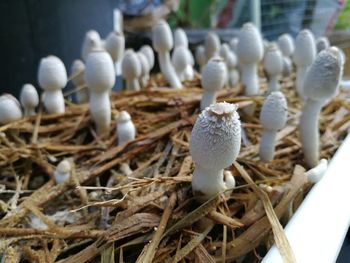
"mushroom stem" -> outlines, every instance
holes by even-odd
[[[269,94],[274,91],[278,91],[280,89],[279,78],[277,75],[273,75],[275,76],[271,76],[269,77],[268,88],[268,92]]]
[[[298,94],[300,98],[305,99],[305,96],[303,91],[303,87],[306,74],[309,66],[299,66],[297,67],[296,80],[296,89]]]
[[[259,89],[259,83],[257,73],[257,64],[253,63],[251,64],[241,64],[242,74],[242,81],[245,86],[245,95],[248,96],[252,96],[257,94]]]
[[[209,170],[206,168],[202,168],[197,164],[196,164],[192,180],[192,189],[194,193],[198,192],[205,193],[206,196],[212,196],[226,189],[226,187],[224,181],[224,171],[223,169],[217,170],[215,169]]]
[[[100,134],[108,129],[110,125],[111,119],[111,109],[109,97],[109,93],[107,92],[95,92],[91,90],[90,91],[90,111],[93,118],[96,124],[97,132],[99,134]]]
[[[138,91],[140,90],[140,86],[139,81],[137,78],[135,78],[131,80],[127,80],[126,82],[127,86],[126,89],[132,91]]]
[[[205,90],[203,94],[203,96],[200,105],[200,109],[203,110],[207,107],[216,102],[216,98],[217,96],[216,91],[206,90]]]
[[[275,151],[275,145],[276,131],[274,130],[268,130],[264,129],[262,133],[262,134],[259,151],[259,156],[261,160],[265,162],[272,161],[274,157]]]
[[[61,89],[56,89],[58,90],[45,90],[44,93],[44,106],[48,113],[53,114],[53,113],[60,114],[65,112],[65,104],[63,95]]]
[[[182,85],[180,81],[177,77],[176,73],[172,65],[169,52],[158,52],[158,58],[161,71],[164,75],[164,76],[169,83],[172,88],[177,89],[181,89],[182,87]]]
[[[300,119],[300,123],[299,127],[300,131],[300,137],[304,154],[305,160],[309,167],[314,167],[318,164],[319,158],[319,132],[318,128],[319,124],[319,115],[323,104],[322,102],[310,99],[307,99]]]

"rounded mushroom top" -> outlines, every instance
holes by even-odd
[[[223,169],[231,165],[237,157],[239,153],[241,142],[241,125],[236,105],[224,102],[220,102],[211,105],[201,112],[192,130],[190,142],[190,153],[196,165],[209,170],[214,170]]]
[[[64,88],[67,82],[67,74],[66,69],[63,63],[58,57],[50,55],[41,59],[40,61],[38,73],[38,81],[41,88],[46,91],[53,91]]]
[[[160,20],[153,26],[152,31],[152,36],[153,48],[158,52],[169,52],[173,47],[173,38],[171,30],[168,23],[164,20]]]
[[[238,39],[239,38],[235,37],[231,39],[229,43],[230,49],[234,52],[236,53],[237,51]]]
[[[218,36],[215,32],[209,32],[206,37],[204,43],[206,58],[209,59],[214,56],[219,52],[220,46],[220,40]]]
[[[71,76],[73,76],[72,80],[73,84],[77,87],[81,86],[85,84],[84,74],[85,68],[85,64],[80,60],[74,60],[71,67]]]
[[[234,52],[230,51],[228,54],[226,61],[227,67],[230,69],[234,69],[237,65],[237,57]]]
[[[240,63],[245,64],[257,63],[259,61],[263,58],[264,50],[262,38],[260,33],[258,29],[251,23],[245,23],[241,29],[239,35],[237,47],[237,55],[239,59]]]
[[[179,46],[175,48],[173,53],[172,56],[172,62],[174,66],[174,67],[177,71],[181,71],[185,69],[189,63],[188,53],[187,52],[187,48],[183,46]]]
[[[296,65],[299,66],[310,66],[315,58],[316,54],[315,40],[313,35],[310,30],[305,29],[301,31],[300,31],[296,38],[295,43],[295,49],[293,55],[293,59]]]
[[[226,66],[223,59],[220,57],[212,57],[208,62],[203,68],[202,73],[201,84],[204,90],[211,91],[217,91],[221,89],[225,84],[227,77],[227,71]]]
[[[273,76],[281,74],[283,70],[283,57],[281,52],[275,44],[270,44],[267,49],[264,58],[264,67],[266,71],[269,76]]]
[[[141,52],[147,57],[149,64],[151,70],[154,66],[155,59],[154,57],[154,53],[152,49],[149,45],[145,45],[141,47],[140,52]]]
[[[231,52],[228,44],[227,43],[223,43],[220,48],[219,54],[226,62],[227,60],[227,59],[229,55],[230,51]]]
[[[122,111],[120,112],[119,113],[117,119],[117,123],[125,123],[131,121],[131,117],[129,113],[126,111]]]
[[[105,92],[111,89],[114,85],[115,81],[115,77],[114,64],[111,57],[107,52],[103,51],[94,51],[89,54],[86,62],[85,69],[85,80],[88,87],[90,91],[97,92]]]
[[[287,121],[287,102],[285,97],[282,92],[278,91],[274,91],[267,97],[265,101],[261,110],[260,116],[260,120],[262,125],[264,129],[271,130],[278,130],[282,129],[285,125]]]
[[[106,41],[105,42],[105,48],[112,58],[113,61],[117,61],[122,57],[125,47],[125,38],[123,34],[116,32],[111,32],[107,37]]]
[[[141,76],[147,75],[150,70],[149,63],[147,58],[146,55],[141,52],[137,52],[136,54],[139,61],[139,63],[141,67]]]
[[[175,47],[183,46],[187,48],[188,48],[188,40],[187,36],[185,32],[182,28],[177,28],[174,33],[174,43]]]
[[[294,51],[294,41],[291,35],[287,33],[280,35],[278,39],[278,44],[279,48],[281,51],[283,55],[288,57],[292,55]]]
[[[61,174],[67,173],[71,171],[71,165],[69,161],[67,160],[63,160],[57,165],[56,169],[56,173],[57,172]]]
[[[317,53],[318,53],[325,49],[330,47],[330,43],[327,37],[323,36],[325,37],[319,37],[316,41],[316,45]]]
[[[313,100],[323,101],[329,99],[335,95],[340,82],[342,73],[343,67],[340,54],[338,49],[331,47],[320,52],[317,56],[315,60],[312,64],[307,73],[304,82],[304,87],[303,87],[305,96]]]
[[[13,96],[9,94],[3,94],[0,98],[0,124],[5,124],[18,120],[22,118],[22,113],[20,105],[17,99]]]
[[[20,101],[23,107],[25,108],[29,107],[30,108],[35,108],[39,103],[39,98],[38,93],[35,87],[31,84],[24,84],[21,90],[20,97]]]
[[[94,30],[91,30],[86,33],[82,46],[82,51],[81,55],[83,60],[86,61],[89,54],[91,52],[94,50],[100,50],[102,46],[102,42],[100,36],[98,32]]]
[[[142,70],[140,62],[137,55],[136,54],[133,50],[127,50],[127,52],[125,52],[122,62],[122,74],[125,79],[131,79],[138,78],[141,76],[141,72]]]
[[[198,65],[200,65],[200,66],[205,64],[206,60],[206,58],[204,46],[200,45],[198,46],[197,47],[195,53],[195,58]]]

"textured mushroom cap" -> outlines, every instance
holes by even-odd
[[[226,61],[227,67],[230,69],[234,69],[237,65],[237,57],[234,52],[230,51],[228,54]]]
[[[293,54],[294,50],[294,43],[293,39],[291,35],[287,33],[280,35],[278,39],[278,44],[279,48],[284,56],[290,56]]]
[[[152,49],[149,45],[145,45],[141,47],[140,52],[142,52],[147,58],[149,63],[150,69],[152,69],[154,65],[155,60],[154,55],[154,53]]]
[[[260,120],[262,125],[264,129],[271,130],[277,130],[281,129],[285,126],[287,119],[287,102],[285,97],[282,92],[278,91],[274,91],[276,92],[271,92],[271,93],[266,99],[261,110],[260,116]]]
[[[85,80],[87,85],[89,89],[95,92],[102,92],[110,90],[113,86],[115,82],[115,78],[114,65],[112,59],[108,53],[104,51],[94,51],[89,54],[87,59],[85,67]]]
[[[220,40],[218,36],[215,32],[209,32],[206,37],[204,43],[206,57],[209,59],[219,51],[220,47]]]
[[[229,55],[230,51],[231,52],[228,44],[227,43],[223,43],[220,48],[219,54],[226,62],[227,60],[227,59]]]
[[[136,54],[139,61],[139,63],[141,67],[141,76],[147,75],[150,70],[150,68],[148,60],[146,56],[146,55],[141,52],[137,52]]]
[[[18,120],[22,118],[22,113],[20,105],[16,98],[9,94],[3,94],[0,98],[0,124],[5,124]]]
[[[183,46],[187,48],[188,48],[188,40],[187,36],[185,32],[182,28],[177,28],[174,33],[174,42],[175,47]]]
[[[71,67],[71,76],[73,76],[72,81],[73,83],[76,87],[81,86],[85,84],[84,74],[85,68],[85,64],[80,60],[74,60]]]
[[[237,47],[237,55],[241,63],[246,64],[256,63],[263,58],[264,50],[262,38],[260,33],[258,29],[251,23],[245,23],[241,29],[239,35]]]
[[[206,58],[204,46],[200,45],[196,48],[195,55],[196,62],[200,65],[204,65],[206,61]]]
[[[241,125],[237,111],[237,107],[235,104],[231,104],[224,102],[219,102],[211,105],[201,112],[192,130],[190,142],[190,153],[195,163],[201,167],[210,170],[223,169],[232,164],[238,155],[241,143]]]
[[[39,98],[38,93],[35,87],[31,84],[24,84],[21,90],[20,97],[20,101],[23,107],[25,108],[30,107],[28,108],[33,108],[37,106],[39,103]]]
[[[208,62],[203,68],[202,73],[201,84],[204,90],[212,91],[216,91],[221,89],[225,84],[225,82],[227,78],[227,71],[226,66],[222,58],[220,57],[212,57]]]
[[[275,44],[270,44],[267,49],[264,58],[264,67],[266,71],[269,76],[273,76],[281,74],[283,70],[283,58],[282,54],[278,48]]]
[[[62,173],[61,174],[70,172],[71,170],[71,166],[70,162],[66,160],[62,160],[57,166],[56,168],[56,172]]]
[[[338,49],[331,47],[319,53],[309,69],[306,75],[304,83],[304,94],[309,98],[313,100],[317,100],[322,101],[329,99],[335,95],[340,81],[343,68],[341,58]]]
[[[238,39],[239,38],[235,37],[231,39],[229,43],[230,49],[234,52],[236,53],[237,51]]]
[[[128,50],[125,54],[122,61],[122,74],[125,79],[130,79],[139,78],[141,75],[141,70],[142,70],[140,62],[135,52],[131,50]]]
[[[330,47],[334,50],[337,50],[340,58],[341,64],[343,67],[346,61],[346,56],[343,50],[335,46]]]
[[[94,50],[100,50],[102,46],[102,42],[100,36],[98,32],[94,30],[91,30],[86,33],[82,46],[82,53],[81,55],[83,60],[86,61],[87,58],[90,52],[91,52]]]
[[[185,69],[189,63],[188,53],[187,52],[187,48],[183,46],[179,46],[175,48],[172,55],[172,62],[174,66],[174,67],[177,71],[181,71]]]
[[[314,37],[310,30],[305,29],[301,31],[300,31],[296,38],[295,43],[295,48],[293,56],[293,60],[297,66],[307,66],[311,65],[316,55],[316,50]]]
[[[319,37],[316,41],[316,45],[317,53],[318,53],[325,49],[330,47],[330,43],[327,37]]]
[[[163,20],[160,20],[153,26],[152,31],[152,36],[153,48],[158,52],[166,52],[170,51],[173,47],[173,38],[171,30],[167,22]]]
[[[117,121],[119,123],[123,123],[127,122],[131,120],[131,118],[130,114],[126,111],[122,111],[118,114]]]
[[[105,48],[112,58],[113,61],[117,61],[118,60],[122,57],[125,47],[125,38],[123,34],[116,32],[111,32],[108,36],[105,42]]]
[[[55,90],[64,88],[67,82],[67,74],[66,69],[63,63],[58,57],[52,55],[41,59],[40,61],[38,73],[38,80],[40,87],[44,90],[49,91],[53,91]]]

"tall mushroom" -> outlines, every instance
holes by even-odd
[[[163,20],[159,20],[153,27],[152,32],[152,36],[153,46],[157,53],[161,71],[165,78],[174,89],[178,89],[182,88],[182,84],[176,74],[173,66],[171,62],[169,51],[173,48],[173,39],[171,30],[167,22]]]
[[[220,40],[218,36],[215,32],[209,32],[206,37],[204,41],[204,45],[206,58],[206,61],[208,61],[213,57],[218,55],[220,50],[220,44],[221,46]]]
[[[102,41],[98,32],[94,30],[91,30],[86,33],[82,46],[81,57],[86,63],[86,61],[88,56],[93,50],[97,50],[101,49],[103,45],[102,42]]]
[[[278,91],[280,88],[279,80],[283,71],[283,59],[282,54],[278,48],[275,44],[270,44],[267,48],[267,50],[264,57],[264,67],[268,77],[268,93],[270,93],[274,91]]]
[[[88,102],[89,100],[89,96],[88,89],[84,86],[86,85],[84,77],[85,65],[82,60],[74,60],[71,69],[72,82],[77,89],[76,94],[76,100],[79,104]]]
[[[241,125],[237,111],[237,105],[224,102],[213,104],[202,111],[195,124],[192,130],[190,141],[190,153],[195,164],[195,168],[192,180],[192,189],[195,195],[208,199],[214,195],[228,188],[224,181],[224,169],[232,164],[238,155],[241,143]],[[232,180],[228,180],[231,186]]]
[[[35,87],[31,84],[27,84],[23,85],[20,95],[20,101],[24,110],[24,115],[27,116],[31,116],[35,115],[35,108],[38,106],[39,102],[39,98],[38,93]]]
[[[9,94],[4,94],[0,96],[0,124],[2,125],[10,123],[21,119],[22,117],[22,113],[20,105],[17,99],[11,95]]]
[[[126,81],[126,89],[132,91],[139,91],[140,89],[140,85],[139,81],[140,75],[141,77],[142,70],[139,58],[133,50],[130,49],[125,52],[122,62],[122,74]]]
[[[336,94],[341,78],[343,66],[340,53],[339,53],[338,49],[331,47],[320,52],[312,64],[306,75],[304,83],[304,92],[306,99],[305,105],[300,120],[299,129],[301,142],[305,160],[309,167],[313,167],[317,165],[319,161],[319,117],[321,109],[327,100],[331,99]]]

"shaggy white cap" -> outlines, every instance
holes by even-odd
[[[125,54],[122,61],[122,74],[125,79],[131,79],[138,78],[141,76],[142,70],[141,64],[139,59],[135,52],[132,50],[128,50]]]
[[[327,37],[319,37],[316,42],[317,53],[321,52],[321,51],[330,47],[330,43]]]
[[[285,126],[287,119],[287,102],[282,92],[276,91],[270,94],[265,101],[261,111],[260,118],[261,123],[264,129],[271,130],[277,130],[281,129]]]
[[[66,69],[63,63],[58,57],[50,55],[50,56],[41,59],[40,61],[38,73],[38,80],[40,87],[46,91],[54,91],[58,89],[63,89],[65,86],[67,82],[67,74]]]
[[[0,98],[0,124],[8,124],[8,123],[16,121],[22,118],[22,113],[20,105],[17,99],[11,95],[9,94],[3,94]]]
[[[281,51],[283,55],[288,57],[292,55],[294,51],[294,43],[293,39],[290,34],[284,33],[286,34],[282,34],[278,39],[278,44],[279,48]]]
[[[183,46],[179,46],[175,48],[172,57],[172,62],[177,72],[181,71],[181,72],[186,68],[190,61],[189,60],[187,52],[187,48]]]
[[[20,95],[20,101],[24,109],[25,108],[36,108],[39,103],[39,98],[38,93],[35,87],[31,84],[27,84],[23,85]]]
[[[152,33],[152,40],[154,49],[158,52],[166,52],[170,51],[173,47],[173,39],[171,30],[167,22],[163,20],[159,20],[155,26],[153,26]]]
[[[297,36],[295,42],[295,48],[293,56],[294,61],[297,66],[307,66],[311,65],[315,57],[316,53],[316,49],[314,37],[310,30],[304,29]]]
[[[223,59],[220,57],[214,57],[209,60],[209,61],[204,67],[202,72],[202,76],[201,83],[203,87],[204,90],[215,91],[220,90],[225,84],[225,83],[227,76],[227,71],[226,66]]]
[[[270,44],[267,48],[264,58],[264,67],[269,76],[273,76],[281,74],[283,70],[283,59],[282,54],[278,48],[275,44]]]
[[[105,42],[105,48],[107,52],[111,55],[113,61],[117,61],[118,60],[122,57],[125,47],[125,39],[123,34],[116,32],[111,32],[108,36]]]

